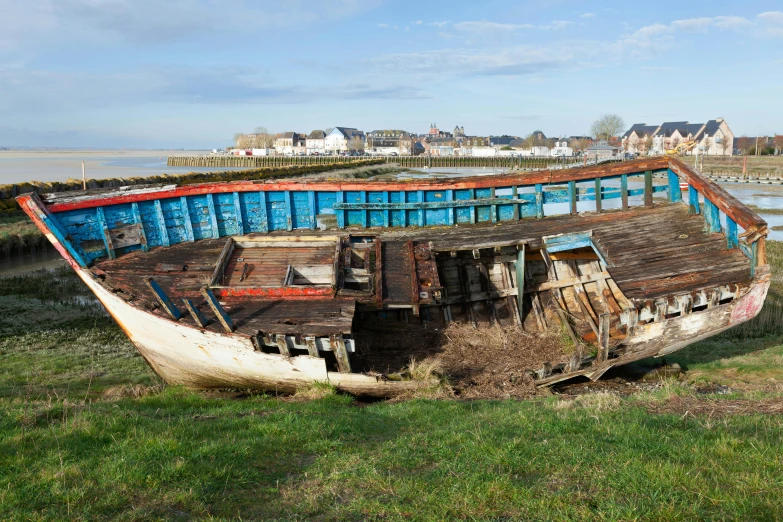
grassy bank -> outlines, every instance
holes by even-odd
[[[750,156],[744,157],[740,156],[732,157],[706,156],[703,162],[703,169],[705,173],[716,175],[741,176],[743,169],[743,162],[747,159],[747,175],[751,177],[774,178],[778,178],[783,177],[783,156]],[[693,157],[682,158],[688,165],[693,163]]]
[[[771,520],[783,518],[783,414],[783,378],[783,244],[769,243],[769,256],[775,264],[775,280],[763,313],[756,320],[669,357],[688,369],[683,380],[648,386],[629,396],[602,391],[574,397],[554,394],[526,401],[431,401],[364,404],[320,386],[290,398],[234,392],[200,393],[162,386],[114,323],[90,300],[79,280],[66,271],[0,279],[0,520],[106,519],[111,520],[528,520],[679,520],[712,519]]]

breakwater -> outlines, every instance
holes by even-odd
[[[441,156],[375,156],[373,161],[398,164],[401,168],[458,168],[479,167],[513,169],[538,169],[561,165],[580,166],[584,160],[575,158],[485,157]],[[344,156],[219,156],[169,156],[167,166],[186,167],[254,168],[265,167],[304,166],[348,163],[356,161],[356,157]]]

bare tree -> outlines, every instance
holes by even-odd
[[[625,124],[622,118],[615,114],[605,114],[591,125],[591,132],[596,140],[608,140],[612,137],[617,135],[625,128]]]
[[[585,149],[586,145],[583,140],[577,139],[570,141],[569,146],[575,151],[581,151]]]
[[[349,150],[353,152],[360,151],[364,149],[364,143],[360,136],[354,136],[349,140],[348,145]]]
[[[645,153],[648,153],[651,149],[653,145],[653,140],[652,136],[648,135],[642,140],[642,146],[644,150]]]
[[[271,148],[274,146],[275,136],[274,134],[269,132],[267,128],[263,126],[255,127],[254,133],[253,146],[256,148]]]
[[[709,154],[710,149],[711,150],[713,143],[713,139],[708,137],[706,137],[703,144],[703,150],[704,148],[703,154],[705,155]]]
[[[722,151],[722,155],[726,155],[727,150],[731,151],[730,150],[730,143],[728,138],[729,137],[722,133],[720,145]]]

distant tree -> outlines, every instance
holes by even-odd
[[[364,143],[362,139],[358,136],[354,136],[354,137],[350,139],[348,146],[350,151],[354,152],[364,150]]]
[[[704,139],[703,148],[703,152],[706,156],[707,153],[708,155],[713,145],[713,139],[708,137]]]
[[[505,151],[515,150],[510,147],[510,146],[507,145],[502,147],[499,149]]]
[[[680,143],[680,138],[676,137],[675,137],[671,139],[670,144],[670,149],[676,149]]]
[[[255,128],[253,138],[253,148],[273,148],[275,139],[276,138],[274,134],[270,133],[266,127],[260,126]]]
[[[608,140],[612,137],[617,135],[625,128],[625,124],[622,118],[615,114],[605,114],[591,125],[591,132],[596,140]]]
[[[249,135],[241,133],[236,133],[234,136],[234,142],[236,147],[240,149],[244,149],[248,148],[252,146],[251,139]]]
[[[720,145],[721,149],[723,155],[726,155],[727,151],[731,152],[730,147],[730,141],[726,135],[722,134]]]
[[[653,140],[652,136],[648,135],[642,140],[641,145],[642,147],[644,152],[646,153],[650,151],[653,145]]]

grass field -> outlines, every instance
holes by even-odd
[[[752,177],[771,177],[776,178],[783,177],[783,156],[749,156],[745,157],[739,156],[730,157],[710,156],[705,156],[703,162],[703,169],[705,173],[719,175],[727,175],[738,176],[742,174],[743,163],[747,158],[747,174]],[[694,157],[688,156],[681,159],[690,165],[694,162]]]
[[[668,357],[688,370],[682,380],[647,384],[631,395],[603,389],[580,395],[546,395],[525,401],[490,401],[422,400],[363,403],[319,385],[288,398],[238,392],[200,393],[162,385],[113,322],[88,297],[80,281],[67,271],[0,279],[0,520],[410,520],[778,520],[783,515],[783,243],[769,243],[769,253],[776,266],[774,286],[758,319]]]

